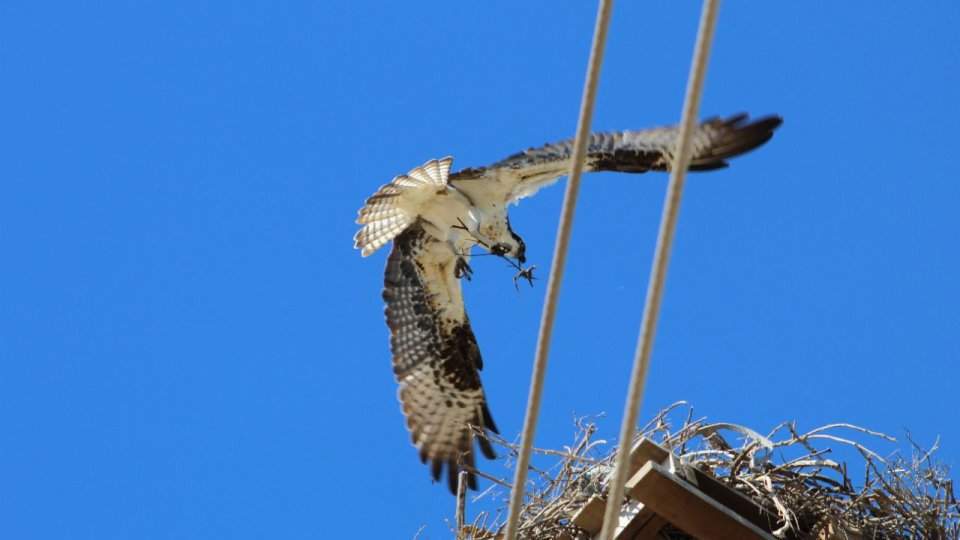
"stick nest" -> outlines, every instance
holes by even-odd
[[[773,535],[785,539],[855,538],[884,539],[960,539],[960,509],[947,468],[933,460],[939,442],[924,450],[906,434],[907,451],[900,450],[892,437],[846,423],[829,424],[801,434],[793,421],[780,424],[764,436],[746,427],[728,423],[708,423],[704,417],[695,417],[692,406],[680,401],[659,412],[638,434],[671,450],[677,462],[706,471],[770,511],[777,521]],[[604,496],[615,465],[615,452],[610,452],[606,441],[595,439],[597,427],[589,418],[577,418],[574,443],[559,450],[534,449],[539,461],[553,461],[546,469],[531,466],[519,528],[520,538],[532,540],[561,538],[586,539],[590,534],[572,524],[572,517],[592,495]],[[475,470],[494,484],[471,500],[495,499],[498,510],[479,512],[474,520],[455,532],[459,539],[485,540],[498,538],[505,523],[510,484],[496,477]],[[490,441],[506,450],[506,466],[512,466],[520,445],[495,437]],[[661,538],[684,539],[694,538],[668,525],[659,533]]]

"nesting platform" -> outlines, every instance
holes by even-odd
[[[618,525],[613,538],[619,540],[640,540],[655,539],[660,531],[668,524],[692,536],[706,540],[777,540],[771,533],[777,517],[753,501],[710,475],[694,467],[680,463],[666,449],[647,439],[641,439],[631,450],[629,476],[625,491],[628,500],[621,508]],[[604,515],[606,500],[593,495],[573,517],[572,522],[593,537],[599,537]]]

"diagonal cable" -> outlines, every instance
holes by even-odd
[[[600,71],[612,9],[613,0],[600,0],[580,110],[570,172],[562,207],[554,253],[541,320],[519,454],[511,493],[505,539],[512,540],[516,538],[533,440],[539,413],[551,337],[572,228],[572,224],[587,147]]]
[[[639,406],[641,402],[659,315],[659,311],[687,168],[691,159],[693,134],[698,113],[702,91],[717,15],[719,0],[704,0],[697,39],[688,82],[676,152],[672,163],[670,180],[666,195],[648,288],[644,311],[624,413],[614,474],[609,485],[608,497],[600,540],[609,540],[613,537],[618,521],[629,462],[629,454],[637,420]]]

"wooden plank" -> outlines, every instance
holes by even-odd
[[[640,540],[648,538],[655,538],[655,534],[661,528],[665,521],[650,510],[645,508],[643,504],[636,501],[632,501],[622,508],[617,530],[614,539],[623,539]],[[606,501],[595,495],[572,517],[573,524],[585,530],[592,535],[598,534],[602,527]],[[642,532],[644,536],[635,536]]]
[[[572,522],[592,535],[601,531],[605,509],[605,501],[598,496],[594,495],[572,516]],[[668,452],[657,444],[643,437],[631,448],[628,475],[631,476],[647,462],[651,460],[660,462],[668,458]]]
[[[635,500],[627,502],[621,509],[618,519],[618,525],[614,535],[614,540],[632,540],[643,531],[644,536],[654,538],[665,521],[642,503]],[[628,477],[632,476],[645,464],[650,461],[659,463],[669,459],[669,452],[649,439],[641,438],[631,449],[628,470]]]
[[[631,537],[633,530],[637,530],[654,514],[640,502],[633,500],[628,500],[626,504],[622,505],[618,517],[618,522],[613,536],[614,540],[623,540]]]
[[[635,477],[637,479],[630,496],[637,499],[654,512],[685,532],[703,540],[776,540],[771,535],[669,472],[666,468],[658,463],[650,461],[646,463]]]
[[[742,493],[732,488],[710,474],[694,467],[690,467],[696,477],[698,488],[705,494],[751,522],[764,531],[771,532],[777,525],[777,516],[773,514]]]
[[[708,496],[742,516],[746,518],[764,531],[770,532],[776,527],[777,517],[772,513],[742,493],[728,486],[710,474],[694,467],[684,467],[685,472],[690,471],[685,477],[689,480]],[[667,450],[643,438],[641,442],[644,449],[645,455],[650,457],[646,461],[655,461],[665,465],[669,455]],[[632,488],[639,476],[635,472],[626,485],[626,493],[630,496]],[[635,447],[634,451],[639,453],[640,449]]]
[[[614,540],[640,540],[655,539],[660,529],[667,521],[656,514],[649,508],[638,501],[630,501],[624,508],[625,512],[621,513],[617,529],[614,535]]]
[[[635,540],[656,540],[660,538],[659,533],[663,526],[668,523],[666,519],[652,512],[647,522],[639,523],[639,527],[633,532],[633,536],[625,536],[624,539]]]
[[[574,525],[583,529],[592,535],[600,531],[602,527],[605,508],[605,501],[595,494],[577,511],[571,519]]]
[[[669,456],[669,452],[661,446],[646,438],[641,438],[632,448],[630,454],[630,465],[628,469],[627,478],[631,477],[645,464],[649,461],[660,463],[664,462]]]

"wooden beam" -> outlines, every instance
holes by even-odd
[[[614,534],[614,540],[651,540],[656,538],[659,531],[667,521],[656,514],[642,503],[631,499],[621,510],[618,526]]]
[[[670,472],[659,463],[648,461],[638,472],[630,495],[648,508],[685,532],[703,540],[775,540],[773,536],[764,531],[747,519],[732,511]]]
[[[661,446],[646,438],[641,438],[632,448],[630,454],[630,466],[628,470],[628,479],[632,476],[645,464],[649,461],[653,461],[659,463],[663,463],[669,456],[669,452]]]
[[[703,493],[747,519],[764,531],[770,532],[779,526],[777,522],[778,518],[776,514],[758,504],[753,500],[715,477],[711,474],[692,466],[685,466],[683,470],[686,474],[679,476],[684,477],[700,489]],[[668,451],[658,445],[644,439],[636,446],[634,451],[638,453],[642,452],[651,458],[643,462],[652,461],[665,465],[667,464]],[[626,485],[626,494],[630,495],[638,476],[635,472]],[[789,534],[787,538],[794,538],[796,534]]]
[[[602,527],[605,505],[605,500],[594,494],[573,516],[571,519],[574,525],[586,531],[592,535],[599,531]]]
[[[777,516],[748,497],[710,474],[694,467],[690,467],[696,478],[698,488],[705,494],[749,521],[764,531],[769,532],[778,527]],[[795,534],[791,534],[786,538],[794,538]]]
[[[576,526],[585,530],[592,535],[601,530],[606,501],[595,494],[577,511],[571,519]],[[631,448],[628,472],[631,476],[649,461],[663,462],[669,456],[668,451],[646,438],[642,438]]]

